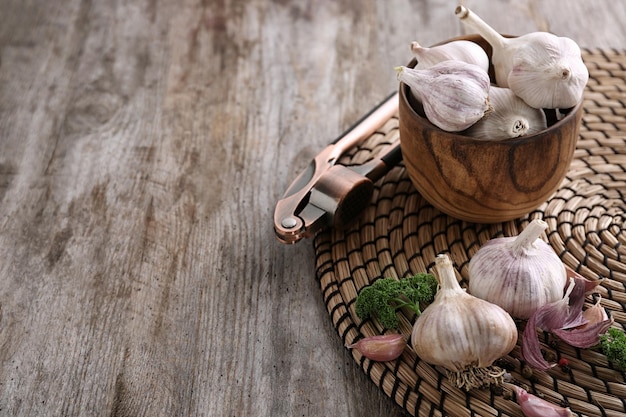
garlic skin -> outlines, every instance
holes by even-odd
[[[429,121],[441,129],[450,132],[458,132],[468,128],[482,118],[491,108],[489,101],[489,95],[490,81],[487,73],[476,65],[460,61],[446,60],[425,69],[416,69],[403,66],[397,68],[398,74],[398,80],[409,86],[413,95],[423,104],[425,114]]]
[[[516,326],[511,316],[498,306],[470,295],[459,286],[451,260],[447,255],[441,254],[436,257],[436,273],[440,286],[433,302],[423,311],[414,324],[411,337],[411,343],[416,354],[427,363],[444,367],[449,371],[448,377],[456,387],[468,390],[489,383],[501,383],[505,372],[499,368],[492,365],[494,361],[510,352],[516,344],[518,335]]]
[[[477,44],[473,42],[465,40],[458,40],[430,47],[423,47],[416,40],[410,44],[410,48],[417,61],[416,69],[425,69],[447,60],[454,60],[461,61],[479,66],[487,73],[489,69],[489,58],[484,49]]]
[[[498,305],[516,318],[527,319],[541,306],[561,299],[567,282],[567,274],[564,264],[549,245],[538,237],[548,226],[543,220],[535,219],[517,236],[496,238],[489,240],[471,258],[468,269],[469,281],[469,292],[475,296]]]
[[[536,108],[570,108],[575,106],[582,98],[589,76],[589,72],[583,61],[580,48],[572,39],[555,35],[547,32],[533,32],[514,38],[505,38],[492,28],[477,15],[464,6],[457,6],[455,13],[467,26],[476,31],[493,47],[492,60],[497,86],[510,88],[529,105]]]
[[[387,334],[383,335],[377,335],[363,338],[354,343],[345,346],[349,349],[357,349],[362,355],[371,360],[381,362],[391,361],[397,359],[402,353],[407,344],[406,339],[400,334]]]
[[[535,134],[547,128],[547,122],[545,113],[541,110],[530,106],[516,95],[511,89],[491,85],[489,95],[490,103],[494,110],[488,114],[468,129],[465,134],[476,138],[476,139],[489,141],[500,140]]]
[[[521,355],[527,366],[531,368],[546,371],[557,364],[551,364],[544,358],[537,333],[537,329],[548,331],[566,326],[573,323],[582,324],[582,310],[582,303],[584,299],[583,287],[580,281],[577,281],[573,278],[569,278],[570,282],[563,297],[560,300],[540,306],[529,318],[523,331],[521,347]]]
[[[596,303],[582,312],[580,317],[585,323],[572,328],[551,329],[551,332],[570,345],[576,347],[584,349],[592,347],[596,345],[600,342],[600,336],[604,334],[612,325],[615,320],[607,315],[605,308],[600,304],[601,298],[599,295]]]

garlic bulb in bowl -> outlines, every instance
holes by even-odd
[[[543,110],[530,106],[517,96],[511,89],[491,85],[489,93],[489,98],[493,111],[489,112],[485,117],[477,122],[464,132],[466,134],[480,140],[499,140],[519,137],[534,134],[546,129],[547,125],[546,116]]]
[[[507,79],[508,86],[529,105],[536,108],[560,108],[564,109],[574,107],[581,99],[589,77],[588,70],[582,60],[580,48],[573,40],[565,37],[557,37],[550,34],[536,32],[527,35],[527,42],[534,38],[537,42],[530,42],[533,46],[516,53],[513,59],[513,65]],[[560,52],[554,54],[555,49]]]
[[[419,69],[402,66],[398,67],[398,80],[408,85],[414,97],[422,103],[426,117],[430,122],[444,131],[455,132],[465,130],[482,118],[490,111],[489,96],[490,81],[488,73],[477,65],[455,60],[445,60],[425,69]]]
[[[505,371],[492,364],[496,360],[510,352],[516,344],[518,335],[516,325],[508,313],[496,305],[472,296],[460,287],[450,258],[445,253],[436,257],[436,274],[440,287],[433,302],[423,311],[414,324],[411,337],[412,348],[420,358],[430,364],[444,367],[448,372],[448,377],[454,386],[468,390],[491,383],[500,384]]]
[[[420,69],[428,68],[447,60],[454,60],[461,61],[476,65],[483,69],[485,72],[489,72],[489,58],[484,49],[474,42],[461,39],[442,44],[429,47],[422,46],[416,40],[410,44],[411,51],[418,61],[415,68]]]
[[[483,244],[470,260],[468,272],[469,278],[469,292],[475,296],[500,306],[514,317],[527,320],[540,306],[562,299],[567,279],[567,274],[564,264],[550,246],[538,237],[547,227],[547,223],[542,220],[534,219],[518,236],[495,238]]]
[[[456,8],[455,13],[459,19],[486,39],[493,48],[492,58],[497,86],[510,88],[529,105],[536,108],[570,108],[575,106],[581,99],[589,77],[589,72],[582,59],[581,50],[574,40],[545,32],[532,32],[513,38],[505,38],[469,9],[461,5]]]

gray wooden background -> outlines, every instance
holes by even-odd
[[[428,45],[465,32],[453,13],[457,1],[253,0],[0,0],[0,416],[400,416],[404,413],[367,378],[342,345],[327,313],[316,281],[312,241],[284,247],[273,238],[273,207],[297,172],[328,143],[397,86],[393,68],[410,60],[408,45],[413,39]],[[574,38],[581,46],[626,49],[626,2],[622,0],[515,1],[467,0],[463,2],[500,31],[515,35],[538,29]]]

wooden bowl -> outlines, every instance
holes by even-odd
[[[431,204],[446,214],[462,220],[478,223],[499,223],[522,217],[543,204],[557,189],[567,173],[576,147],[583,110],[582,100],[574,108],[566,110],[566,116],[557,121],[556,112],[546,110],[548,128],[534,135],[499,141],[482,141],[460,134],[443,131],[428,121],[424,115],[422,106],[413,98],[408,86],[401,82],[399,89],[399,121],[400,141],[405,167],[412,182],[420,194]],[[491,47],[478,34],[450,39],[444,43],[458,39],[470,40],[482,46],[491,57]],[[491,78],[494,83],[493,70],[489,69]],[[414,59],[408,66],[416,66]]]

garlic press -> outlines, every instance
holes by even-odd
[[[390,144],[382,156],[373,159],[362,165],[348,166],[336,164],[343,154],[369,137],[395,114],[398,108],[398,96],[397,92],[390,95],[336,139],[323,149],[310,163],[307,168],[296,177],[276,205],[274,215],[274,227],[276,236],[281,243],[294,244],[304,238],[310,237],[323,228],[329,226],[341,228],[347,225],[370,203],[375,182],[401,161],[402,157],[399,143]]]

